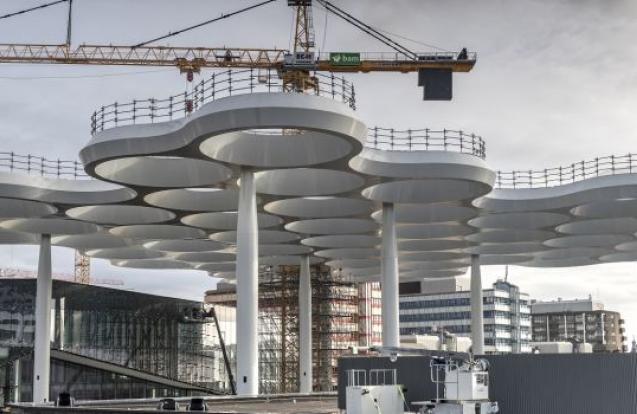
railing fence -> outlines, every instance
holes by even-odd
[[[398,130],[391,128],[385,128],[375,127],[369,129],[366,146],[376,149],[385,150],[426,151],[450,151],[470,154],[484,159],[486,155],[486,145],[483,139],[479,136],[458,130],[442,129],[443,130],[421,129]]]
[[[91,115],[91,130],[92,134],[114,127],[139,123],[152,123],[185,117],[205,104],[219,98],[236,95],[261,92],[281,92],[298,93],[293,90],[289,90],[275,70],[269,69],[247,69],[243,70],[229,70],[221,72],[214,72],[206,79],[195,84],[192,90],[176,95],[161,99],[152,98],[124,103],[117,102],[100,108]],[[331,98],[343,102],[353,109],[357,107],[354,86],[342,77],[338,77],[333,74],[313,73],[307,88],[304,93]]]
[[[613,155],[604,157],[598,157],[592,160],[579,162],[564,166],[554,168],[539,170],[525,170],[505,172],[506,171],[497,171],[496,186],[498,188],[512,189],[521,188],[547,188],[576,182],[595,177],[623,174],[637,173],[637,154],[628,154],[617,156]]]
[[[54,160],[32,155],[23,155],[12,152],[0,152],[0,170],[9,171],[20,171],[29,174],[53,177],[78,179],[83,178],[89,178],[85,172],[82,163],[78,161],[63,160],[57,159]]]

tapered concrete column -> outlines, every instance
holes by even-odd
[[[302,393],[308,393],[312,392],[312,302],[310,261],[309,255],[303,255],[300,260],[299,289],[299,368],[300,387],[299,390]]]
[[[400,347],[399,324],[399,279],[397,249],[395,213],[393,204],[387,203],[383,203],[383,210],[382,237],[382,281],[381,285],[382,301],[382,328],[383,326],[382,338],[383,346],[388,347]]]
[[[237,276],[237,313],[236,336],[237,346],[236,369],[237,395],[257,395],[259,387],[258,348],[258,231],[256,198],[253,171],[245,169],[241,172],[240,181],[237,238],[236,272]]]
[[[51,323],[52,283],[51,256],[51,239],[50,235],[41,235],[37,281],[36,296],[35,321],[34,362],[33,389],[33,402],[38,403],[49,402],[50,373],[50,357]]]
[[[471,334],[473,353],[476,355],[484,355],[484,335],[483,312],[483,305],[482,284],[479,257],[478,255],[471,255],[471,297],[470,301],[471,305]]]

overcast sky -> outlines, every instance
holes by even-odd
[[[472,73],[455,75],[453,102],[424,102],[414,74],[371,74],[350,76],[356,85],[358,111],[369,126],[460,129],[482,135],[487,143],[487,162],[496,170],[552,167],[598,156],[637,152],[637,2],[626,0],[390,0],[332,0],[372,25],[405,37],[454,51],[466,47],[480,56]],[[111,102],[170,95],[183,91],[185,82],[176,69],[144,67],[102,67],[0,64],[0,150],[75,160],[79,150],[89,139],[89,117],[94,109]],[[74,0],[73,43],[131,45],[257,2],[250,0]],[[636,264],[610,264],[568,269],[534,269],[511,267],[510,279],[537,299],[584,297],[590,293],[604,301],[608,309],[621,311],[626,317],[629,340],[637,333],[637,283]],[[169,40],[173,45],[289,48],[292,27],[292,13],[283,0],[257,10]],[[200,272],[157,272],[121,270],[94,259],[93,276],[123,279],[128,289],[200,299],[204,290],[214,287],[214,281]],[[64,43],[67,7],[60,5],[28,15],[0,21],[0,43]],[[382,45],[315,7],[316,46],[323,51],[386,51]],[[0,249],[1,266],[35,268],[37,248],[8,247]],[[1,0],[0,15],[39,4],[46,0]],[[55,248],[54,270],[71,272],[73,264],[71,251]],[[485,285],[503,275],[502,267],[484,268]],[[404,40],[414,50],[430,51],[419,44]]]

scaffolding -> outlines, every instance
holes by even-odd
[[[299,266],[271,266],[260,269],[259,279],[259,348],[260,392],[266,394],[292,392],[299,392],[299,327],[298,322]],[[314,391],[330,391],[336,388],[338,358],[353,347],[359,345],[360,338],[359,327],[359,288],[355,283],[342,279],[340,275],[333,274],[328,266],[311,266],[312,289],[313,385]],[[227,291],[219,291],[207,292],[206,302],[232,306],[236,306],[236,295]]]

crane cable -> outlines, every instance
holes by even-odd
[[[385,35],[366,23],[355,17],[351,14],[336,6],[328,0],[318,0],[318,4],[319,4],[328,11],[332,13],[356,27],[360,30],[364,32],[398,52],[402,54],[406,57],[413,60],[417,60],[418,56],[417,54],[398,42]]]
[[[170,32],[166,35],[162,36],[143,42],[137,44],[131,47],[134,48],[141,47],[153,42],[175,36],[194,29],[213,23],[220,20],[225,19],[256,8],[273,2],[278,0],[266,0],[248,7],[243,8],[227,14],[222,14],[218,17],[195,25],[184,28],[174,32]],[[61,0],[66,1],[68,0]]]
[[[58,0],[51,2],[36,6],[26,9],[15,12],[0,16],[0,19],[4,19],[34,11],[42,9],[58,4],[70,1],[68,0]]]

